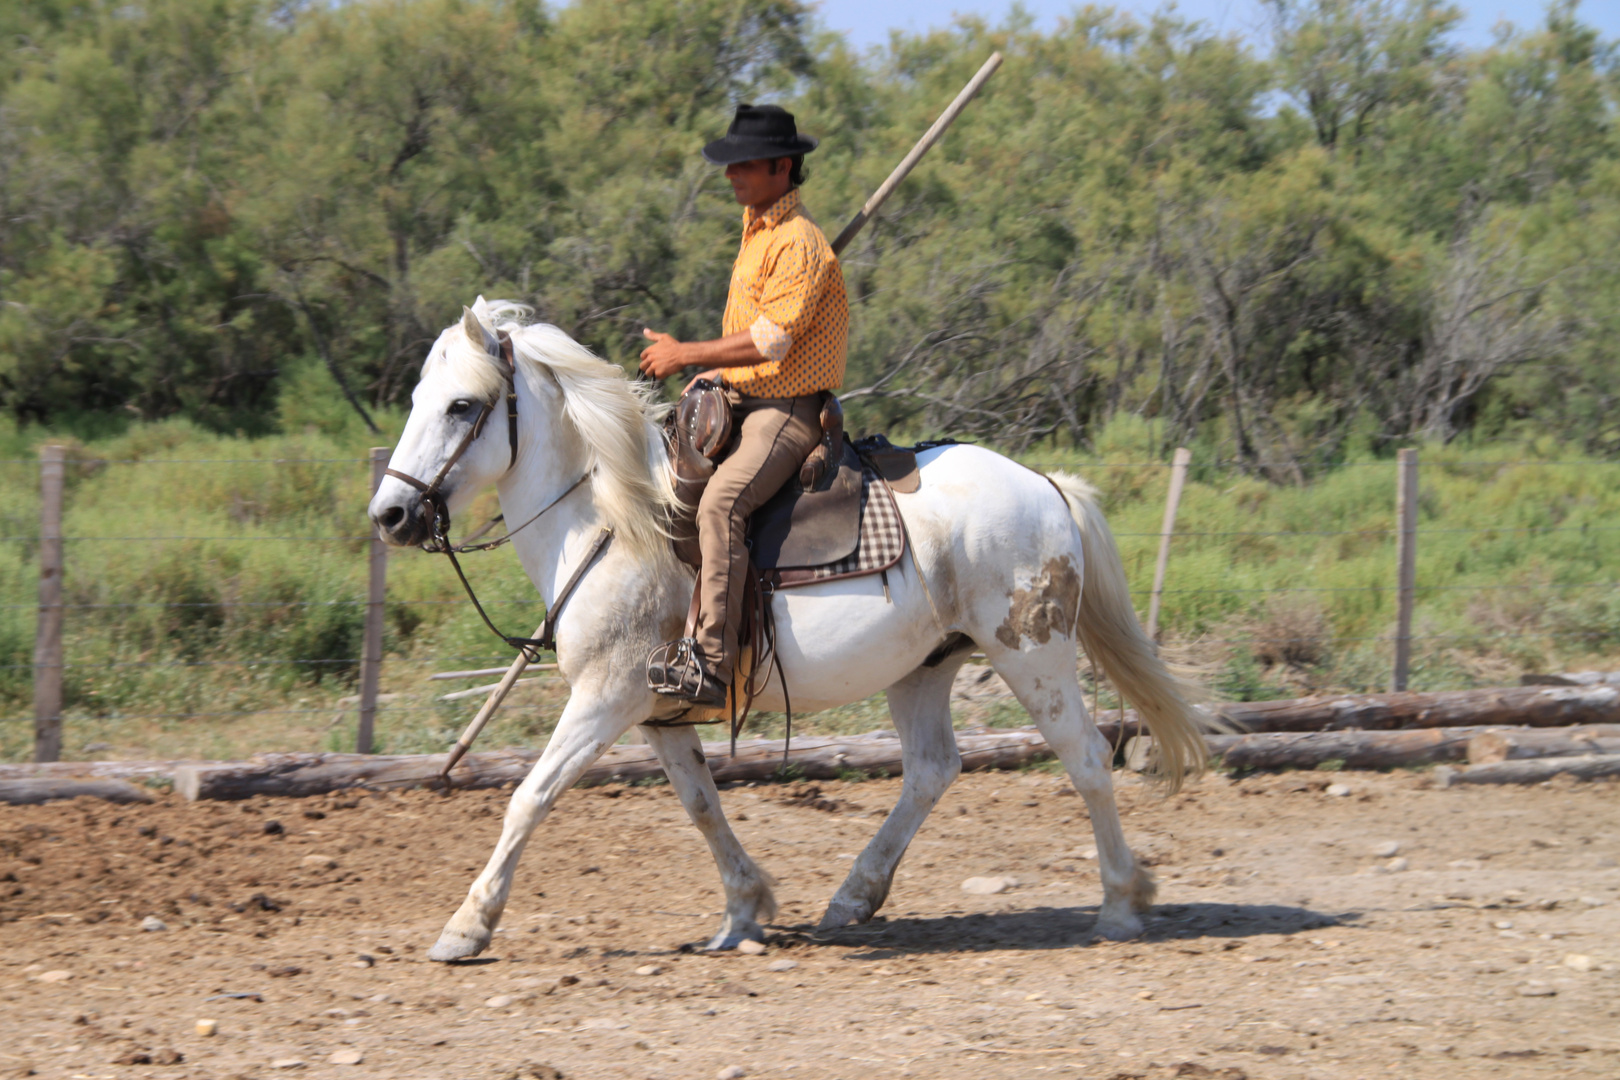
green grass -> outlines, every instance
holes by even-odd
[[[1367,458],[1347,461],[1305,486],[1283,486],[1225,471],[1193,477],[1182,500],[1161,616],[1169,643],[1210,666],[1213,686],[1232,697],[1260,697],[1316,689],[1387,689],[1394,616],[1394,463]],[[1440,690],[1511,681],[1522,671],[1620,666],[1620,594],[1611,586],[1620,558],[1620,464],[1586,459],[1560,445],[1494,445],[1479,447],[1425,447],[1421,459],[1412,689]],[[1145,609],[1158,544],[1157,533],[1168,469],[1141,476],[1128,469],[1083,470],[1100,485],[1140,607]]]
[[[404,417],[385,415],[386,435],[374,437],[340,414],[289,403],[283,422],[301,433],[258,439],[223,437],[177,421],[92,433],[72,443],[64,526],[66,543],[65,598],[72,608],[66,623],[66,757],[231,757],[267,749],[350,749],[356,717],[340,700],[354,693],[365,592],[369,444],[391,441]],[[1161,621],[1168,655],[1193,667],[1221,696],[1253,699],[1320,690],[1378,690],[1387,685],[1393,618],[1394,463],[1354,457],[1299,485],[1213,468],[1198,451],[1182,504]],[[1587,459],[1551,440],[1541,444],[1423,447],[1413,689],[1450,689],[1512,681],[1522,671],[1620,667],[1620,593],[1600,586],[1620,564],[1620,465]],[[478,621],[443,561],[414,550],[391,553],[383,692],[400,696],[378,715],[378,747],[397,752],[443,750],[476,709],[477,699],[444,704],[437,695],[476,684],[427,681],[433,671],[505,665],[507,654]],[[23,760],[32,750],[31,664],[37,591],[37,468],[31,459],[47,432],[0,427],[0,469],[0,582],[0,760]],[[1146,609],[1169,470],[1140,463],[1157,458],[1144,425],[1126,421],[1107,429],[1093,454],[1032,451],[1028,462],[1069,465],[1100,488],[1141,610]],[[471,560],[469,571],[500,625],[526,633],[544,614],[509,548]],[[566,686],[555,680],[519,692],[480,741],[484,747],[543,742],[566,699]],[[890,725],[882,696],[794,721],[800,734],[856,732]],[[1015,703],[995,703],[958,722],[1010,726],[1028,722]],[[750,722],[750,734],[780,735],[782,717],[763,713]],[[465,522],[474,525],[496,511],[492,493]]]

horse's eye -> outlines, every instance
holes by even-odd
[[[448,414],[452,416],[460,416],[466,413],[471,407],[472,403],[466,400],[456,400],[450,404],[447,410]]]

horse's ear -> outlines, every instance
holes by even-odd
[[[499,339],[481,321],[471,308],[464,307],[464,313],[461,325],[469,341],[475,344],[481,344],[485,351],[493,357],[499,358],[501,354]]]

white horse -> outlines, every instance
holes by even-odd
[[[1088,485],[1069,475],[1044,476],[985,449],[961,444],[920,454],[921,490],[896,497],[909,541],[904,561],[888,573],[888,596],[876,575],[776,593],[777,646],[795,710],[811,712],[858,701],[884,689],[903,750],[901,796],[834,896],[819,926],[826,929],[869,920],[885,902],[899,860],[921,824],[961,770],[948,707],[953,676],[972,651],[981,649],[1033,719],[1089,807],[1104,891],[1096,932],[1117,940],[1139,935],[1156,886],[1125,842],[1111,784],[1111,748],[1088,717],[1077,675],[1077,645],[1082,645],[1136,706],[1154,738],[1158,770],[1171,788],[1205,764],[1200,717],[1189,702],[1191,688],[1170,675],[1136,620],[1115,543]],[[671,712],[671,701],[648,691],[643,671],[650,648],[679,635],[693,588],[693,573],[674,558],[665,532],[673,501],[660,425],[667,406],[553,326],[523,324],[527,308],[480,299],[459,323],[442,332],[428,355],[391,468],[417,478],[441,476],[440,494],[453,514],[493,482],[510,526],[559,501],[513,538],[522,565],[549,607],[606,525],[615,536],[564,607],[557,628],[557,660],[572,692],[544,752],[512,796],[497,847],[428,956],[441,962],[474,956],[487,947],[505,906],[517,862],[533,830],[599,755],[634,726]],[[694,727],[644,726],[645,736],[716,860],[726,896],[726,913],[708,948],[732,948],[745,939],[760,940],[776,909],[770,880],[743,849],[725,818]],[[428,537],[432,519],[416,486],[389,477],[370,502],[370,516],[392,544],[416,544]],[[510,451],[500,402],[515,385],[519,436]],[[512,337],[513,367],[487,349],[490,328]],[[759,707],[782,710],[781,690],[772,678]],[[473,422],[487,402],[495,411],[475,435]]]

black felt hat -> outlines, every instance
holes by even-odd
[[[708,143],[702,150],[704,158],[714,165],[724,165],[753,160],[794,156],[806,153],[816,148],[818,140],[797,131],[793,115],[779,106],[742,104],[738,106],[735,116],[725,137]]]

